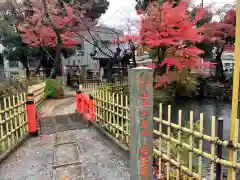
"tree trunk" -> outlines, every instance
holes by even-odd
[[[41,57],[40,62],[39,60],[38,65],[34,71],[33,75],[31,76],[36,76],[38,74],[39,70],[43,64],[44,55],[44,51],[43,51],[42,47],[40,47]]]
[[[216,63],[217,62],[216,66],[216,70],[215,75],[216,79],[221,82],[224,82],[226,77],[225,76],[223,69],[223,66],[221,57],[222,53],[218,53],[218,54],[215,59]]]
[[[51,78],[56,78],[56,76],[62,76],[62,62],[61,58],[62,44],[61,40],[59,41],[58,42],[56,47],[55,56],[55,63],[54,68],[51,74]],[[59,35],[60,37],[60,34]]]
[[[61,38],[59,32],[57,36],[59,36],[56,48],[55,60],[56,62],[55,61],[55,66],[56,76],[62,76],[62,62],[61,55],[62,47],[62,43]]]
[[[135,54],[135,49],[132,49],[132,56],[133,66],[136,67],[137,67],[136,59]]]
[[[225,44],[226,46],[228,43],[228,38],[227,40],[226,38],[225,43],[217,52],[217,56],[216,54],[215,60],[217,64],[216,65],[215,77],[218,81],[223,82],[224,82],[226,78],[224,73],[223,68],[222,60],[221,58],[224,51]]]
[[[36,76],[38,74],[40,67],[41,69],[42,64],[42,60],[43,62],[42,58],[39,62],[37,67],[34,72],[33,76]]]
[[[107,65],[107,81],[108,83],[112,83],[113,81],[113,74],[112,71],[113,73],[112,69],[113,65],[112,59],[110,59]]]
[[[28,78],[29,80],[30,75],[30,71],[28,63],[28,60],[22,60],[22,62],[20,63],[22,63],[25,70],[27,80]]]
[[[27,64],[25,68],[26,72],[26,76],[28,80],[30,76],[30,70],[28,65]]]
[[[47,54],[45,53],[44,52],[42,62],[42,66],[44,70],[44,74],[47,75],[45,76],[49,78],[50,77],[52,68],[54,67],[54,63],[52,59],[48,58],[50,56],[45,55]],[[52,53],[53,52],[49,53],[52,54]]]
[[[133,64],[134,68],[135,67],[137,66],[135,54],[135,51],[136,49],[133,42],[131,40],[129,43],[131,48],[131,52]]]
[[[52,21],[52,20],[48,12],[48,10],[47,5],[45,0],[43,0],[44,8],[44,13],[50,24],[56,35],[57,41],[55,57],[56,58],[55,61],[55,65],[53,70],[51,74],[52,79],[53,78],[57,76],[61,76],[62,74],[62,69],[61,71],[62,67],[61,58],[62,44],[62,40],[60,34],[59,29],[57,29],[57,28]],[[60,3],[61,5],[61,0]]]
[[[26,77],[28,80],[30,76],[30,72],[28,60],[27,56],[25,54],[25,49],[27,45],[24,43],[22,43],[22,47],[21,58],[21,63],[22,63],[26,73]]]

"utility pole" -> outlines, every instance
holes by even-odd
[[[238,127],[236,127],[237,123],[238,113],[238,107],[239,87],[239,76],[240,70],[239,72],[240,66],[240,61],[239,63],[240,53],[240,0],[237,0],[236,11],[236,28],[235,47],[235,54],[234,66],[233,83],[232,102],[232,107],[231,122],[230,137],[230,141],[235,145],[237,144],[238,140],[236,131]],[[229,154],[229,161],[234,163],[235,161],[236,163],[237,154],[236,150],[232,149],[230,149]],[[228,180],[235,180],[236,178],[236,170],[233,169],[235,168],[229,168],[228,171]]]
[[[202,0],[201,3],[202,9],[203,7],[204,0]]]

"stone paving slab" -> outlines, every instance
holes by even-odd
[[[76,162],[78,158],[77,157],[77,149],[76,144],[72,143],[68,144],[63,144],[55,146],[54,151],[54,166],[62,166],[66,164],[76,163],[74,162]]]
[[[64,143],[67,139],[73,135],[76,140],[77,150],[77,157],[75,157],[75,163],[71,164],[74,156],[65,154],[74,154],[74,150],[71,146],[71,142],[68,147],[60,146],[65,148],[65,150],[59,152],[59,158],[66,163],[66,159],[68,159],[68,164],[59,168],[54,168],[54,177],[60,177],[67,176],[73,179],[79,176],[79,180],[85,179],[88,180],[130,180],[129,167],[128,162],[129,164],[128,158],[123,155],[116,146],[112,144],[112,142],[105,141],[104,137],[97,132],[94,128],[87,128],[83,129],[60,132],[62,138]],[[66,145],[68,144],[61,144]]]
[[[113,142],[109,142],[105,141],[103,137],[93,128],[89,128],[87,129],[83,129],[75,131],[76,136],[78,140],[77,142],[78,146],[78,153],[79,159],[82,163],[82,167],[84,174],[85,179],[90,180],[130,180],[129,166],[129,162],[128,158],[119,151],[118,147],[113,145]]]
[[[76,117],[76,114],[66,114],[64,115],[52,117],[46,117],[41,119],[40,121],[41,133],[44,134],[50,134],[62,131],[66,131],[70,130],[86,128],[88,127],[88,124],[86,122],[81,120]]]
[[[70,166],[60,167],[55,170],[54,171],[53,176],[53,180],[84,180],[84,177],[82,175],[82,170],[80,165],[68,165]]]
[[[76,142],[76,138],[74,134],[73,134],[70,130],[68,134],[66,133],[58,132],[56,135],[56,145],[61,144],[71,143],[75,143]]]
[[[56,137],[56,139],[54,149],[54,155],[53,176],[53,180],[59,180],[63,179],[80,180],[84,179],[82,171],[80,162],[79,162],[77,153],[78,149],[78,147],[76,143],[76,136],[73,131],[63,131],[61,132],[57,132]]]

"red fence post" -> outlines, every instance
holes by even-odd
[[[82,95],[81,93],[82,101],[82,113],[84,114],[89,113],[89,106],[88,108],[89,104],[88,105],[89,101],[89,97],[88,94],[83,93]]]
[[[89,107],[91,116],[91,120],[94,121],[96,121],[96,116],[95,115],[96,111],[95,102],[92,95],[89,95]]]
[[[95,119],[95,104],[92,96],[87,95],[89,94],[83,93],[79,90],[77,91],[76,92],[76,109],[77,113],[82,114],[84,118],[85,119],[89,121],[95,121],[96,117]]]
[[[28,132],[30,136],[38,136],[38,133],[36,121],[35,106],[33,96],[33,94],[28,94],[27,97],[26,106],[27,116],[28,128]]]
[[[76,92],[76,110],[78,113],[82,113],[82,99],[81,94],[82,92],[78,90]]]

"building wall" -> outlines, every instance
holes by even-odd
[[[109,28],[101,26],[102,27],[97,27],[91,30],[91,32],[92,36],[88,33],[90,32],[86,32],[85,31],[84,36],[87,40],[85,40],[82,38],[77,38],[82,45],[82,49],[78,51],[80,51],[80,53],[76,53],[76,54],[68,58],[63,61],[63,65],[72,65],[87,66],[87,70],[88,69],[94,70],[99,69],[99,63],[98,61],[94,61],[91,56],[90,53],[92,53],[94,47],[92,37],[93,35],[94,39],[94,40],[101,41],[99,40],[106,41],[112,41],[119,39],[117,38],[123,36],[123,32],[119,30],[114,30],[113,32],[112,28]]]
[[[4,60],[4,77],[7,77],[5,78],[17,75],[24,76],[24,69],[22,63],[18,61],[16,62],[9,62],[9,59],[8,61],[5,57]]]
[[[231,73],[233,72],[234,64],[234,53],[232,52],[225,52],[227,53],[223,53],[222,58],[223,68],[226,73]]]

